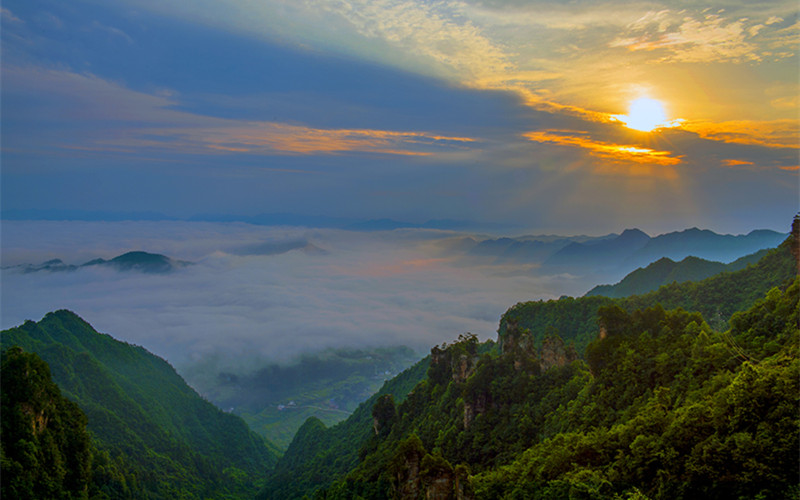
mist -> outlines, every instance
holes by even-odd
[[[471,260],[453,249],[465,234],[430,230],[399,230],[383,232],[356,232],[339,230],[256,226],[237,223],[162,222],[101,222],[3,221],[1,326],[8,329],[29,319],[37,321],[48,312],[64,308],[76,312],[99,331],[143,347],[171,362],[179,371],[213,360],[216,366],[243,369],[266,362],[286,362],[303,353],[316,352],[329,348],[356,348],[404,345],[423,353],[439,343],[455,340],[460,333],[471,332],[483,340],[495,337],[500,315],[515,302],[583,293],[595,283],[590,278],[567,275],[541,276],[534,265],[501,265]],[[80,264],[95,258],[110,258],[132,250],[144,250],[195,263],[168,274],[145,274],[98,267],[82,268],[72,272],[39,272],[25,274],[10,266],[59,258],[70,264]]]

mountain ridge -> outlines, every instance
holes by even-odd
[[[740,258],[728,264],[708,260],[693,256],[689,256],[677,262],[667,257],[663,257],[645,267],[634,270],[617,283],[612,285],[596,285],[583,296],[590,296],[601,295],[614,298],[619,298],[632,295],[639,295],[653,291],[663,285],[673,282],[680,283],[688,281],[698,281],[725,271],[736,271],[756,262],[769,251],[765,249]]]
[[[663,257],[678,260],[693,256],[709,260],[728,262],[766,248],[773,248],[786,238],[786,234],[768,230],[754,230],[745,235],[733,235],[719,234],[709,230],[702,230],[695,227],[684,230],[667,233],[652,237],[637,229],[628,229],[615,238],[598,242],[574,242],[558,251],[543,261],[543,268],[555,270],[574,269],[588,270],[595,269],[613,270],[618,269],[630,271],[639,267],[645,266]]]
[[[38,322],[28,321],[17,327],[0,332],[0,345],[4,350],[15,345],[38,355],[49,365],[54,380],[67,398],[77,403],[88,417],[88,428],[98,449],[110,457],[116,470],[132,479],[124,481],[115,475],[106,486],[112,490],[129,488],[134,498],[222,498],[227,494],[250,495],[257,489],[253,480],[275,463],[278,456],[277,449],[250,430],[240,418],[223,412],[201,397],[185,383],[170,364],[141,347],[118,341],[109,335],[97,332],[84,320],[70,311],[61,310],[47,314]]]
[[[22,264],[10,266],[4,266],[3,269],[16,269],[26,274],[44,271],[53,272],[71,272],[90,267],[106,267],[125,272],[132,271],[148,274],[167,274],[194,264],[192,262],[173,259],[165,255],[137,250],[121,254],[108,260],[101,258],[92,259],[80,265],[66,264],[63,260],[58,258],[49,260],[39,265],[31,264]]]

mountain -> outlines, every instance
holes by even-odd
[[[526,264],[542,262],[555,253],[574,243],[596,243],[606,240],[616,238],[616,233],[607,236],[593,237],[580,235],[567,237],[554,235],[525,235],[527,236],[478,239],[467,237],[458,240],[450,245],[450,250],[460,252],[472,257],[493,258],[495,263],[499,264],[512,263]]]
[[[598,241],[592,241],[583,243],[573,242],[555,253],[543,262],[543,266],[551,268],[577,268],[581,269],[594,268],[604,268],[614,266],[627,258],[635,252],[646,245],[650,238],[647,234],[637,229],[627,229],[615,238]]]
[[[415,228],[459,231],[474,230],[501,230],[513,227],[506,224],[488,223],[466,220],[442,219],[432,219],[422,223],[414,223],[387,218],[375,219],[362,219],[339,217],[320,216],[286,213],[274,213],[248,216],[221,214],[201,214],[193,216],[187,220],[194,221],[217,222],[243,222],[256,225],[273,226],[288,226],[322,228],[332,228],[356,231],[389,231],[397,229]]]
[[[154,254],[141,251],[131,251],[107,261],[102,259],[98,259],[85,263],[80,267],[97,266],[105,266],[113,268],[120,271],[135,271],[144,273],[165,274],[190,264],[184,261],[177,261],[160,254]]]
[[[80,265],[65,264],[61,259],[53,259],[38,265],[27,264],[5,267],[3,269],[18,269],[24,273],[30,273],[44,271],[50,272],[75,271],[85,268],[95,266],[106,267],[125,272],[130,271],[152,274],[166,274],[192,264],[191,262],[172,259],[164,255],[150,253],[142,251],[131,251],[108,260],[100,258],[92,260]]]
[[[14,268],[20,269],[23,273],[31,273],[41,271],[53,272],[74,271],[78,269],[78,266],[67,264],[60,259],[52,259],[38,265],[34,265],[30,264],[15,266],[4,267],[3,269]]]
[[[645,265],[661,257],[668,257],[674,260],[679,260],[691,256],[718,261],[729,262],[742,256],[767,248],[772,248],[778,245],[786,238],[786,234],[768,230],[755,230],[745,235],[721,235],[708,230],[701,230],[697,228],[692,228],[683,231],[664,234],[654,237],[632,255],[627,264],[637,266]]]
[[[48,313],[40,322],[27,321],[21,326],[0,332],[0,345],[4,350],[16,345],[36,354],[49,364],[53,378],[64,396],[78,404],[89,420],[87,425],[99,454],[96,460],[98,470],[94,471],[96,486],[111,498],[226,498],[252,495],[256,489],[255,481],[274,465],[278,456],[276,448],[250,430],[239,417],[222,412],[192,390],[167,362],[140,347],[117,341],[110,336],[98,333],[87,323],[70,311]]]
[[[584,295],[589,296],[599,295],[616,298],[647,293],[657,289],[663,285],[674,282],[698,281],[725,271],[736,271],[756,262],[769,251],[766,249],[740,258],[729,264],[707,260],[691,256],[677,262],[667,257],[663,257],[644,268],[639,268],[625,276],[620,282],[614,285],[598,285]]]
[[[633,295],[616,299],[597,295],[576,298],[564,297],[557,300],[523,302],[515,305],[505,312],[501,318],[498,332],[502,334],[511,323],[529,330],[538,343],[550,332],[554,331],[569,341],[573,341],[578,352],[582,352],[598,331],[597,310],[602,306],[617,304],[628,312],[660,304],[667,309],[678,308],[700,312],[712,326],[723,329],[734,312],[746,309],[775,286],[784,286],[797,275],[797,265],[791,251],[793,237],[789,237],[775,249],[769,251],[756,263],[738,271],[721,273],[697,282],[671,282],[653,291],[640,295]]]
[[[595,296],[516,304],[501,319],[497,343],[478,344],[474,336],[463,336],[453,344],[433,347],[424,376],[406,396],[376,395],[341,424],[330,428],[310,419],[298,433],[259,497],[264,499],[417,498],[654,498],[790,498],[797,493],[800,380],[797,259],[792,255],[793,236],[752,265],[736,272],[724,272],[701,281],[669,285],[647,294],[617,299]],[[714,319],[717,330],[704,321],[704,316]]]
[[[800,279],[796,278],[782,289],[776,288],[733,317],[726,332],[713,331],[700,314],[654,306],[629,313],[614,303],[597,310],[600,325],[582,360],[553,332],[537,348],[529,331],[512,325],[500,337],[499,347],[480,346],[474,336],[463,336],[455,343],[433,348],[425,378],[403,399],[388,394],[372,399],[371,421],[362,414],[339,425],[355,429],[347,440],[332,440],[342,432],[309,419],[280,463],[282,474],[270,476],[259,499],[312,498],[318,499],[459,498],[465,499],[636,498],[664,499],[791,498],[799,491],[798,444],[800,389],[800,330],[798,326]],[[359,450],[357,462],[336,459]]]
[[[513,262],[518,263],[533,263],[540,262],[552,254],[570,244],[572,240],[566,239],[544,242],[535,240],[529,241],[507,238],[489,239],[481,241],[467,251],[467,255],[486,257],[495,257],[497,263]]]
[[[543,271],[553,273],[592,274],[601,279],[615,278],[666,257],[672,260],[681,260],[692,255],[707,260],[729,262],[762,249],[773,248],[786,238],[786,234],[768,230],[757,230],[744,235],[721,235],[711,231],[694,228],[683,231],[664,234],[652,238],[642,231],[634,228],[625,230],[620,234],[612,234],[601,236],[585,236],[529,235],[514,237],[491,238],[471,237],[453,238],[442,250],[449,254],[457,253],[469,257],[491,259],[494,264],[540,264]]]
[[[543,267],[555,270],[585,271],[620,270],[629,271],[649,264],[664,257],[674,260],[681,260],[689,256],[718,261],[729,262],[742,256],[767,248],[773,248],[786,238],[786,234],[767,230],[752,231],[746,235],[721,235],[708,230],[692,229],[664,234],[652,238],[638,229],[628,229],[615,238],[599,241],[575,242],[559,250],[543,262]]]

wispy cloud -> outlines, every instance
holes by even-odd
[[[133,44],[134,40],[126,33],[122,30],[118,28],[111,26],[107,26],[95,20],[92,24],[92,28],[106,33],[114,37],[118,37],[124,40],[129,44]]]
[[[560,146],[577,147],[588,151],[591,155],[614,162],[619,162],[668,166],[680,164],[681,158],[668,151],[660,151],[636,145],[626,144],[617,144],[595,140],[585,134],[581,134],[571,131],[539,131],[522,134],[528,139],[535,142],[555,144]]]
[[[52,97],[61,97],[55,110],[62,132],[52,145],[68,151],[123,152],[141,154],[156,151],[168,151],[187,154],[225,154],[286,155],[331,154],[354,152],[410,156],[426,156],[467,147],[476,142],[474,138],[443,135],[437,132],[322,128],[297,124],[222,118],[181,111],[175,96],[162,92],[156,95],[130,90],[119,84],[92,75],[57,69],[9,67],[7,71],[7,92],[23,94],[33,92]],[[40,112],[52,115],[53,110],[43,100]]]
[[[4,8],[0,8],[0,19],[4,23],[23,23],[23,21],[16,16],[7,8],[3,7]]]
[[[684,12],[673,12],[667,10],[650,13],[628,26],[625,34],[612,41],[609,45],[613,47],[624,47],[632,51],[653,51],[662,50],[664,54],[652,61],[657,63],[670,62],[726,62],[761,61],[770,49],[759,43],[756,39],[760,33],[763,38],[766,31],[774,31],[772,27],[777,21],[767,24],[752,21],[747,18],[730,19],[721,12],[713,13],[704,12],[698,17],[689,16]]]
[[[195,17],[197,21],[271,40],[278,39],[318,50],[341,52],[422,74],[435,76],[461,86],[514,93],[525,105],[547,112],[566,114],[587,121],[606,121],[610,115],[619,113],[630,98],[632,87],[664,86],[651,78],[646,68],[702,63],[759,63],[793,58],[797,42],[796,6],[786,2],[764,7],[728,6],[723,1],[689,9],[670,1],[633,3],[627,2],[580,2],[568,5],[551,1],[520,2],[500,1],[493,2],[392,0],[307,0],[300,2],[274,0],[256,4],[242,0],[229,0],[218,3],[204,1],[190,9],[182,1],[146,1],[140,5],[178,17]],[[785,95],[773,98],[775,112],[796,109],[796,101]],[[699,116],[672,117],[693,120],[704,119],[702,108],[695,111]],[[710,72],[714,70],[695,67],[679,71]],[[217,15],[199,16],[200,11]],[[734,117],[727,111],[727,121]]]
[[[796,120],[787,120],[761,121],[743,120],[719,122],[687,122],[682,124],[682,128],[698,134],[702,138],[723,142],[762,146],[772,148],[783,148],[800,149],[800,123]]]
[[[205,153],[209,150],[231,153],[270,154],[334,154],[348,152],[356,152],[413,156],[426,156],[448,149],[475,142],[472,138],[443,136],[431,133],[360,129],[323,129],[304,126],[265,122],[243,123],[231,120],[221,127],[209,128],[194,127],[186,129],[177,128],[163,129],[143,129],[138,133],[142,136],[155,136],[160,140],[136,141],[137,144],[157,148],[162,147],[175,148],[187,153]]]
[[[340,1],[317,3],[321,9],[340,15],[350,23],[358,33],[369,39],[379,39],[417,58],[428,59],[439,67],[444,68],[465,82],[478,81],[493,74],[505,74],[514,69],[505,50],[501,46],[484,35],[481,28],[463,15],[463,5],[459,2],[447,2],[425,3],[409,0],[380,0],[374,1],[360,0]]]
[[[751,161],[735,159],[725,159],[722,163],[727,166],[735,167],[738,166],[754,166],[755,164]]]

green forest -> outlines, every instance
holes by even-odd
[[[4,351],[36,357],[39,376],[30,380],[35,386],[18,392],[6,382],[27,377],[17,363],[3,366],[2,392],[4,408],[38,408],[36,399],[29,399],[46,390],[55,393],[50,377],[70,406],[46,404],[37,416],[49,433],[49,422],[83,420],[90,444],[88,455],[91,466],[86,490],[80,494],[66,490],[60,495],[30,496],[9,494],[9,498],[88,498],[99,499],[222,498],[226,499],[251,498],[264,475],[278,459],[277,449],[255,433],[238,417],[222,412],[191,389],[167,362],[140,347],[121,342],[97,332],[88,323],[67,310],[48,314],[38,323],[30,321],[17,328],[3,331],[0,338]],[[14,451],[18,445],[15,436],[29,434],[30,419],[11,420],[5,417],[16,413],[2,411],[2,497],[15,479],[14,463],[25,464]],[[48,457],[53,454],[36,446],[49,441],[25,439],[33,445],[28,455]],[[42,465],[42,473],[52,476],[49,480],[57,481],[60,473]],[[81,416],[65,413],[64,408],[79,412]],[[60,463],[57,456],[47,459]]]
[[[593,296],[514,304],[500,319],[497,341],[482,342],[467,332],[451,343],[433,347],[429,355],[390,380],[343,421],[329,428],[315,416],[305,421],[282,456],[276,447],[250,430],[241,418],[221,411],[192,390],[167,362],[140,348],[99,333],[71,311],[59,311],[2,332],[2,496],[10,498],[118,499],[126,498],[391,499],[689,499],[796,499],[800,494],[800,318],[797,238],[792,237],[743,269],[728,270],[699,281],[672,282],[648,293],[617,298]]]
[[[348,420],[327,430],[316,422],[307,422],[273,472],[259,498],[444,498],[462,499],[685,498],[798,498],[800,437],[798,337],[798,283],[795,239],[791,238],[743,270],[722,273],[698,282],[673,283],[648,294],[615,299],[594,296],[515,304],[502,318],[497,342],[479,343],[473,335],[463,335],[451,345],[438,346],[415,369],[428,368],[408,395],[387,390],[368,401]]]

